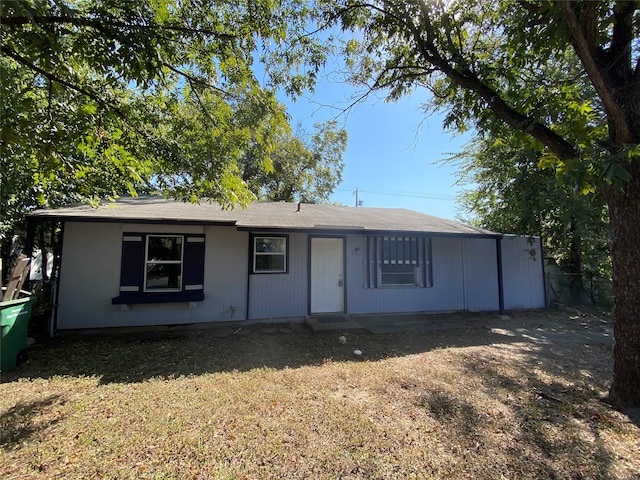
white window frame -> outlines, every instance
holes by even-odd
[[[256,235],[253,237],[252,254],[252,272],[258,274],[281,273],[287,273],[287,262],[288,240],[288,236],[282,235]],[[259,239],[282,239],[284,242],[284,252],[257,252],[257,244]],[[257,269],[257,256],[275,256],[283,256],[283,265],[282,269]]]
[[[147,234],[145,241],[144,276],[143,284],[144,292],[156,292],[160,293],[165,292],[183,292],[184,261],[184,249],[185,239],[184,235],[176,234]],[[179,288],[147,288],[147,279],[148,265],[158,265],[161,264],[180,264]],[[149,260],[149,242],[151,238],[180,238],[180,260]]]

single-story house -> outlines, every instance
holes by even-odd
[[[122,198],[95,208],[89,206],[36,210],[29,215],[29,222],[56,221],[62,224],[62,241],[56,317],[56,330],[114,327],[186,324],[191,323],[297,319],[326,314],[352,315],[408,312],[483,311],[545,307],[545,291],[540,238],[508,237],[482,229],[404,209],[371,208],[277,202],[252,204],[248,209],[225,210],[209,202],[191,204],[155,197]]]

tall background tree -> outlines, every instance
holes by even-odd
[[[270,201],[301,201],[307,203],[328,203],[330,196],[342,180],[342,172],[344,167],[343,154],[346,148],[348,136],[346,130],[338,127],[337,121],[332,120],[321,124],[316,124],[314,133],[310,135],[300,128],[295,135],[285,134],[276,140],[276,146],[269,155],[269,167],[265,168],[255,164],[253,152],[250,152],[244,157],[241,176],[258,199]]]
[[[370,90],[387,90],[391,101],[422,87],[434,93],[436,106],[446,106],[450,112],[448,124],[462,126],[471,123],[482,132],[499,122],[530,137],[532,146],[543,153],[539,166],[553,168],[560,180],[586,193],[598,191],[606,201],[609,213],[614,293],[614,372],[608,398],[618,406],[640,406],[640,251],[640,86],[640,56],[638,50],[638,2],[542,1],[461,1],[416,0],[365,2],[346,0],[320,0],[318,22],[322,26],[339,26],[344,32],[344,52],[352,71],[351,80],[363,84]],[[535,75],[548,62],[560,66],[561,77],[549,82]],[[579,73],[574,70],[575,61],[565,61],[571,57],[578,59]],[[584,85],[588,85],[594,94],[584,96]]]

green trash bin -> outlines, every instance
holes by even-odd
[[[0,302],[0,310],[1,316],[0,323],[1,331],[0,354],[1,359],[0,370],[4,372],[16,368],[18,357],[21,351],[27,347],[28,329],[28,324],[31,316],[33,296],[31,296],[9,301]]]

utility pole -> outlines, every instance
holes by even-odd
[[[353,193],[355,196],[355,207],[358,207],[363,205],[363,201],[359,200],[359,189],[357,186],[355,190]]]

